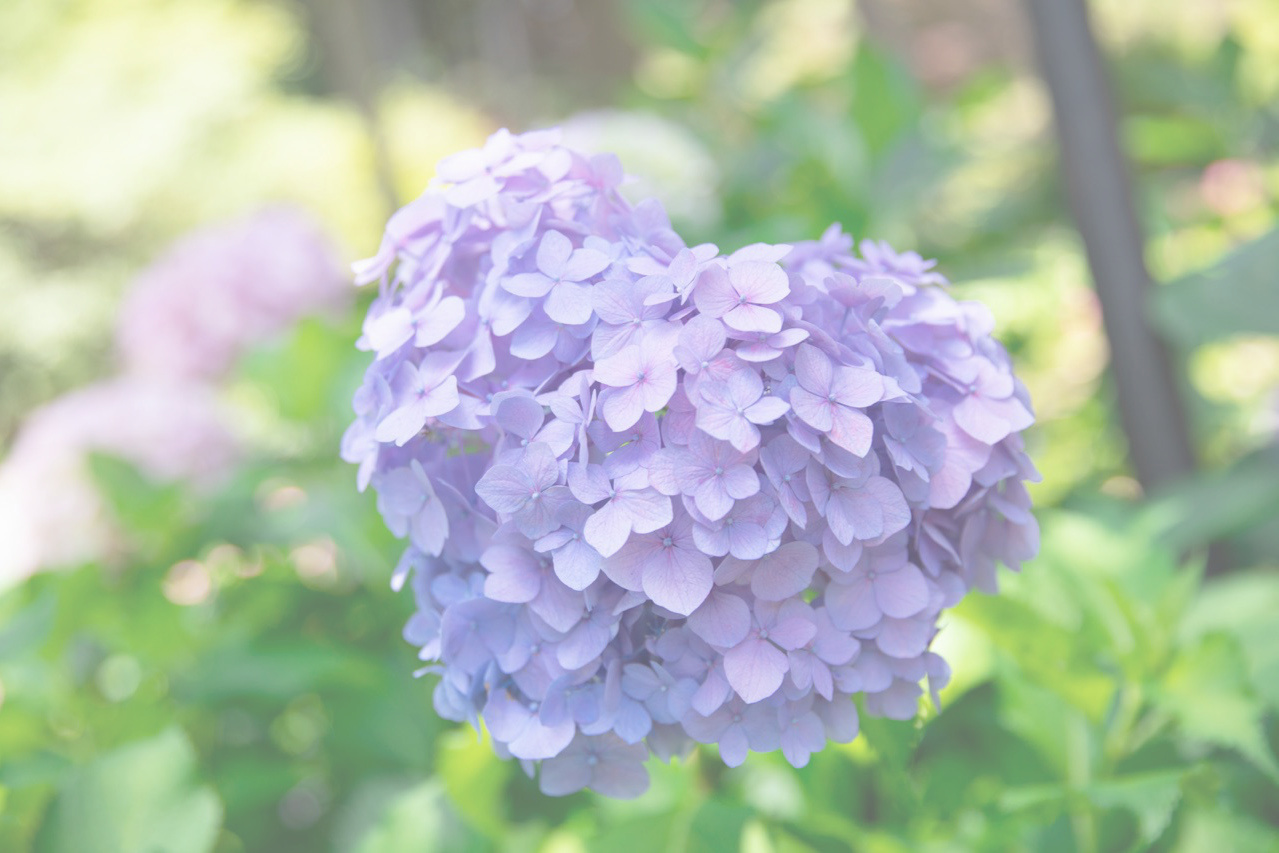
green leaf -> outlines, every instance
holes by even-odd
[[[437,772],[454,807],[470,826],[487,837],[497,840],[502,837],[507,827],[504,791],[509,778],[510,766],[497,758],[487,737],[479,738],[468,728],[459,728],[441,737],[437,763]]]
[[[1153,307],[1156,320],[1166,333],[1179,343],[1189,348],[1208,341],[1240,334],[1279,335],[1279,287],[1275,287],[1275,270],[1279,268],[1279,228],[1229,253],[1218,263],[1206,270],[1169,283],[1155,290]]]
[[[355,849],[356,853],[398,853],[402,851],[451,851],[477,849],[476,838],[467,839],[465,832],[451,812],[442,784],[437,780],[430,780],[406,791],[390,802],[377,822],[361,839]]]
[[[1196,646],[1184,653],[1173,663],[1156,693],[1157,700],[1164,710],[1178,722],[1183,735],[1189,739],[1236,751],[1273,780],[1279,783],[1279,764],[1267,743],[1262,724],[1263,705],[1250,686],[1246,661],[1236,639],[1224,633],[1209,634]]]
[[[691,851],[716,849],[731,850],[739,849],[744,828],[753,815],[752,811],[744,806],[710,800],[704,803],[694,815],[689,828],[687,839],[687,849]]]
[[[1174,770],[1131,775],[1095,783],[1086,790],[1086,795],[1095,806],[1102,809],[1120,808],[1132,813],[1137,820],[1139,843],[1133,848],[1144,850],[1164,833],[1182,796],[1181,785],[1185,770]]]
[[[189,521],[189,508],[178,486],[156,483],[128,462],[105,454],[89,453],[88,465],[93,478],[114,515],[123,527],[140,545],[149,550],[159,549],[175,535],[181,532]]]
[[[201,853],[212,848],[222,819],[222,806],[212,788],[196,779],[196,756],[183,731],[174,727],[153,738],[127,745],[104,755],[73,773],[61,788],[37,839],[37,849],[49,853],[117,853],[121,851],[146,851],[150,853]]]
[[[1271,453],[1257,453],[1242,460],[1229,470],[1200,476],[1179,485],[1162,495],[1148,510],[1150,519],[1159,529],[1161,539],[1168,547],[1179,550],[1221,539],[1273,521],[1279,514],[1279,466]]]
[[[53,628],[56,596],[52,591],[47,591],[34,601],[27,604],[15,613],[4,618],[4,623],[0,630],[0,660],[17,657],[41,644]]]

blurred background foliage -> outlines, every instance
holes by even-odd
[[[33,575],[0,557],[0,850],[68,851],[445,850],[580,851],[1274,850],[1279,844],[1279,449],[1279,144],[1279,8],[1258,0],[1095,0],[1090,5],[1108,59],[1156,289],[1150,314],[1172,346],[1204,474],[1162,494],[1144,495],[1129,467],[1106,370],[1108,355],[1085,260],[1063,205],[1051,134],[1051,113],[1020,8],[1013,0],[746,0],[437,0],[9,0],[0,12],[0,453],[14,449],[26,414],[80,385],[112,376],[114,316],[132,277],[181,233],[274,202],[301,204],[324,223],[348,261],[373,252],[386,214],[421,190],[440,156],[480,142],[491,129],[563,123],[578,144],[619,151],[643,192],[660,194],[689,242],[815,239],[828,222],[938,258],[961,296],[987,302],[1038,407],[1029,447],[1045,478],[1034,490],[1044,531],[1043,554],[995,598],[975,594],[950,615],[937,643],[956,671],[939,714],[929,706],[913,724],[867,719],[856,743],[830,747],[801,772],[768,755],[729,772],[708,749],[669,766],[652,762],[652,791],[628,804],[583,794],[551,801],[471,732],[437,720],[412,649],[398,637],[413,603],[387,586],[399,548],[335,451],[366,356],[353,350],[360,310],[305,320],[254,348],[215,387],[247,450],[214,484],[153,481],[126,460],[89,452],[74,460],[99,493],[111,540],[87,562]],[[39,479],[7,493],[7,500],[56,500],[61,483]],[[1227,557],[1205,580],[1203,546],[1213,540]]]

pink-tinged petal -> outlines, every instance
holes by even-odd
[[[806,340],[810,337],[810,333],[806,330],[794,328],[785,329],[771,338],[768,341],[770,345],[779,349],[785,349],[793,347]]]
[[[737,293],[746,297],[749,302],[762,305],[775,303],[785,298],[790,293],[789,280],[786,273],[777,264],[753,260],[747,260],[732,264],[728,272],[729,279]]]
[[[774,333],[780,331],[782,326],[782,318],[778,312],[770,308],[749,303],[738,305],[723,315],[723,320],[726,325],[738,331]]]
[[[531,439],[540,428],[544,419],[543,407],[534,398],[511,392],[494,396],[493,415],[498,425],[505,431],[520,437]]]
[[[759,445],[760,437],[758,429],[746,419],[737,416],[729,429],[727,439],[734,448],[743,453],[750,451]]]
[[[613,325],[626,324],[639,317],[633,305],[631,297],[633,286],[630,282],[609,279],[591,290],[591,305],[602,322]]]
[[[566,281],[579,282],[584,281],[605,270],[611,262],[610,258],[602,252],[592,249],[583,248],[574,252],[561,272],[561,278]],[[588,300],[587,305],[591,305]]]
[[[746,523],[724,525],[728,532],[728,542],[730,554],[740,559],[751,560],[758,559],[764,555],[768,548],[768,537],[763,528],[755,524]]]
[[[704,602],[713,585],[713,571],[710,559],[696,551],[671,547],[662,549],[643,571],[643,590],[655,604],[682,615],[688,615]]]
[[[825,591],[826,607],[832,623],[838,628],[851,631],[869,628],[879,622],[882,615],[875,598],[872,582],[864,578],[859,578],[849,583],[831,583]]]
[[[782,352],[762,341],[754,341],[740,344],[734,349],[735,354],[744,361],[752,363],[762,363],[770,361],[778,357]]]
[[[643,574],[646,566],[658,557],[660,546],[652,537],[636,537],[631,539],[617,552],[603,561],[603,570],[610,580],[625,589],[632,591],[641,591],[643,587]]]
[[[885,615],[896,618],[907,618],[919,613],[927,606],[929,599],[928,587],[922,572],[912,564],[908,564],[898,570],[877,575],[873,581],[876,602]]]
[[[568,483],[573,496],[583,503],[590,505],[609,498],[612,492],[612,487],[607,475],[602,466],[571,463],[568,467]]]
[[[873,436],[873,423],[868,416],[861,411],[840,406],[834,406],[831,411],[832,423],[828,433],[830,439],[839,446],[860,457],[866,456],[870,449]],[[791,393],[793,400],[795,391]]]
[[[466,308],[465,303],[457,296],[448,296],[430,309],[424,321],[420,323],[415,336],[415,344],[420,347],[432,346],[440,341],[455,329],[464,320]]]
[[[692,491],[692,496],[698,510],[710,521],[716,521],[724,517],[731,509],[734,501],[725,489],[721,480],[715,477],[711,477],[698,484]]]
[[[451,375],[446,377],[434,388],[429,392],[423,400],[422,411],[425,417],[436,417],[446,413],[457,407],[459,400],[456,376]]]
[[[716,438],[727,440],[733,435],[735,426],[742,419],[732,410],[711,404],[699,407],[696,414],[695,421],[698,428],[707,434]],[[707,387],[711,383],[703,383],[702,388]]]
[[[781,685],[789,666],[786,655],[770,643],[756,638],[749,638],[724,653],[724,670],[729,683],[737,694],[747,703],[755,703],[773,695]]]
[[[576,732],[576,725],[570,720],[556,726],[546,726],[536,719],[532,719],[520,736],[507,745],[512,755],[518,758],[528,760],[543,760],[553,758],[567,747]]]
[[[517,468],[507,465],[498,465],[488,470],[475,487],[475,493],[497,512],[507,514],[517,512],[529,501],[533,488],[528,476]]]
[[[916,619],[886,619],[875,641],[880,651],[893,658],[905,659],[914,658],[926,650],[933,631],[932,622]]]
[[[991,448],[960,430],[953,428],[945,429],[947,443],[941,470],[930,477],[929,503],[935,509],[950,509],[957,505],[967,494],[972,483],[973,473],[985,465],[990,456]]]
[[[721,352],[726,344],[727,340],[723,325],[717,320],[709,316],[699,315],[690,319],[680,333],[679,341],[697,363],[693,366],[700,368],[701,362],[708,362]],[[689,369],[689,365],[684,365],[685,369]]]
[[[408,309],[398,306],[365,324],[364,333],[370,345],[380,357],[389,354],[413,337],[412,316]]]
[[[611,638],[611,632],[608,627],[593,620],[586,620],[578,623],[559,644],[556,648],[556,659],[565,669],[574,670],[584,667],[600,655],[607,646]]]
[[[651,412],[657,412],[665,406],[673,395],[677,386],[677,373],[673,366],[666,364],[655,364],[650,369],[643,382],[636,386],[641,390],[644,410]]]
[[[743,464],[736,464],[725,469],[722,476],[723,487],[728,496],[737,500],[748,498],[758,493],[760,488],[759,479],[753,468]]]
[[[614,501],[610,501],[588,519],[584,525],[583,536],[603,557],[610,557],[618,552],[626,542],[631,532],[631,519],[627,512]]]
[[[726,381],[729,400],[734,407],[750,405],[759,399],[763,393],[763,383],[755,369],[741,369],[733,372]]]
[[[560,232],[552,230],[547,232],[543,237],[538,249],[536,258],[538,270],[550,278],[559,278],[573,252],[572,242]]]
[[[699,523],[694,525],[693,532],[693,537],[697,546],[702,552],[714,557],[721,557],[728,554],[730,542],[727,530],[722,527],[716,529]]]
[[[583,600],[580,594],[571,590],[553,578],[546,578],[542,584],[539,594],[529,604],[529,608],[552,628],[561,632],[567,632],[581,620],[583,612]]]
[[[693,294],[695,304],[699,312],[713,318],[721,317],[739,304],[739,297],[730,284],[726,271],[722,267],[711,266],[702,272]]]
[[[753,423],[762,425],[771,424],[790,410],[790,406],[786,401],[774,396],[764,396],[744,411],[745,417]]]
[[[682,493],[689,466],[695,463],[690,453],[682,448],[668,447],[657,451],[645,463],[648,471],[650,485],[661,493],[667,495],[677,495]]]
[[[510,351],[513,356],[527,360],[535,360],[544,356],[554,348],[558,338],[558,332],[555,326],[549,322],[544,321],[524,324],[513,334],[510,345]]]
[[[529,477],[534,486],[540,490],[544,490],[558,482],[560,475],[559,463],[552,451],[545,445],[535,441],[526,448],[520,464]]]
[[[511,603],[527,603],[536,597],[541,587],[541,579],[535,571],[527,570],[517,570],[513,571],[504,571],[490,574],[485,578],[484,587],[485,596],[495,601]]]
[[[674,515],[670,498],[652,489],[621,492],[613,502],[630,518],[633,531],[642,534],[650,533],[671,523]]]
[[[768,639],[787,650],[794,650],[802,647],[809,643],[815,636],[817,632],[817,626],[808,618],[800,616],[793,616],[780,621],[768,630]]]
[[[374,434],[375,439],[380,442],[394,442],[398,446],[402,446],[415,436],[425,424],[425,415],[421,414],[421,406],[410,404],[398,408],[391,412],[379,422]]]
[[[810,344],[805,344],[800,346],[796,353],[795,376],[800,386],[812,394],[825,400],[830,392],[834,376],[834,368],[828,356],[818,348]]]
[[[800,387],[795,387],[790,390],[789,398],[791,407],[797,416],[810,426],[822,432],[829,431],[833,425],[833,409],[838,408],[833,406],[826,397],[820,397]]]
[[[712,592],[698,608],[689,616],[688,625],[691,630],[709,644],[723,648],[729,648],[737,645],[745,638],[751,627],[751,615],[749,607],[740,597],[722,592]]]
[[[806,527],[808,519],[805,503],[797,497],[792,489],[787,488],[778,492],[778,501],[792,521],[802,529]]]
[[[1009,424],[995,411],[988,405],[988,401],[976,395],[968,395],[952,411],[955,423],[970,436],[986,444],[995,444],[1007,435],[1010,430]]]
[[[751,590],[758,598],[768,601],[782,601],[797,595],[809,587],[818,564],[818,552],[811,544],[796,541],[784,544],[774,552],[765,556],[754,569],[751,576]]]
[[[581,540],[571,541],[553,553],[553,563],[556,576],[569,588],[579,591],[586,589],[598,577],[603,565],[603,558],[596,550]]]
[[[602,395],[601,409],[604,420],[614,432],[628,429],[638,422],[645,410],[642,387],[632,386],[625,388],[611,388]]]
[[[637,344],[625,348],[613,355],[598,360],[594,365],[592,374],[595,381],[611,387],[629,387],[635,383],[639,374],[644,371],[645,361],[643,352]]]
[[[460,183],[479,176],[488,164],[481,149],[469,149],[445,157],[437,164],[436,171],[439,178],[450,183]]]
[[[553,322],[569,325],[579,325],[588,322],[593,314],[590,299],[590,286],[571,281],[557,283],[549,292],[542,309]]]
[[[409,532],[411,541],[421,550],[433,556],[439,556],[443,549],[449,530],[448,519],[442,504],[432,495],[423,508],[412,521]]]
[[[540,273],[522,273],[500,279],[502,287],[510,293],[519,296],[533,298],[543,297],[549,292],[554,284],[553,280]]]
[[[492,302],[488,315],[492,333],[500,337],[506,336],[523,324],[532,312],[532,304],[526,299],[515,296],[504,290],[491,290]]]
[[[468,208],[497,194],[502,185],[493,177],[487,175],[483,175],[450,187],[444,191],[445,200],[451,205],[458,208]]]
[[[911,519],[911,512],[903,494],[898,486],[886,478],[876,476],[871,478],[863,487],[863,491],[872,496],[880,504],[883,520],[883,529],[880,535],[886,537],[906,528]]]
[[[863,408],[881,400],[884,394],[884,381],[881,375],[872,370],[857,367],[841,366],[835,370],[831,389],[840,405]]]

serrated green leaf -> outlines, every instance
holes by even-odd
[[[222,805],[212,788],[196,779],[196,756],[183,731],[174,727],[149,740],[133,743],[104,755],[73,773],[60,789],[37,839],[37,850],[47,853],[118,853],[122,851],[153,851],[157,853],[202,853],[212,848],[222,817]]]

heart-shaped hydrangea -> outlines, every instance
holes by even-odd
[[[954,301],[928,261],[868,242],[853,256],[851,239],[834,226],[817,243],[748,246],[726,256],[710,245],[686,247],[655,200],[629,205],[618,191],[624,172],[613,155],[586,156],[562,147],[553,130],[515,136],[501,130],[483,148],[446,158],[428,192],[392,216],[378,255],[356,267],[360,283],[380,282],[358,345],[374,353],[343,446],[392,531],[410,542],[394,575],[397,588],[410,574],[419,609],[404,632],[438,676],[435,709],[446,718],[485,724],[499,753],[521,759],[548,795],[589,787],[614,797],[636,796],[648,786],[644,759],[687,753],[695,742],[717,745],[725,763],[738,766],[749,752],[779,749],[798,767],[829,740],[848,742],[857,734],[856,693],[870,714],[909,719],[916,711],[924,676],[934,691],[948,680],[948,666],[929,648],[941,613],[974,586],[993,592],[997,562],[1015,569],[1037,549],[1037,529],[1023,482],[1036,476],[1018,433],[1033,421],[1027,398],[982,306]]]

